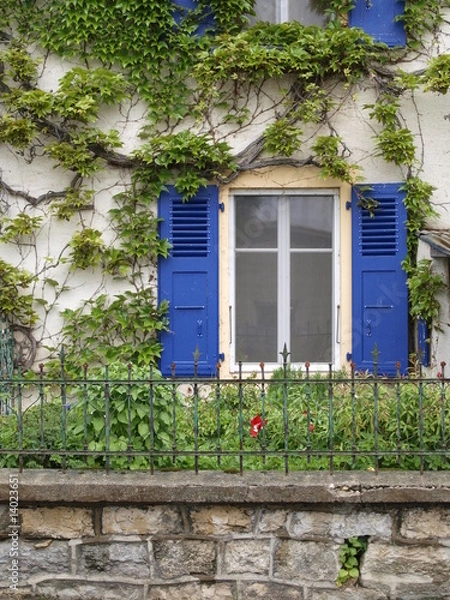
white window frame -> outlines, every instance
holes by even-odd
[[[229,278],[230,304],[229,308],[230,328],[230,372],[236,372],[239,367],[236,357],[236,348],[235,344],[236,336],[236,283],[235,268],[236,260],[235,237],[235,216],[236,196],[244,196],[273,195],[279,197],[296,195],[301,196],[333,196],[332,271],[332,369],[340,369],[340,250],[340,205],[339,190],[327,188],[287,188],[283,189],[265,188],[252,189],[244,188],[242,189],[233,189],[229,197]],[[285,341],[289,352],[290,340],[290,324],[289,319],[283,316],[283,306],[289,306],[290,302],[289,284],[290,276],[290,270],[287,264],[282,261],[283,255],[278,250],[278,282],[282,279],[287,285],[278,285],[277,297],[278,305],[281,309],[277,315],[277,332],[279,351],[281,353]],[[289,225],[286,209],[282,208],[278,213],[278,235],[282,235],[289,240],[289,236],[286,232]],[[277,362],[265,363],[265,372],[270,372],[282,365],[283,359],[280,354]],[[327,371],[330,363],[310,363],[311,371]],[[246,362],[242,364],[244,371],[259,371],[260,367],[259,363]],[[305,364],[291,362],[293,366],[301,367]]]

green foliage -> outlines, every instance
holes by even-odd
[[[293,155],[298,149],[299,151],[302,141],[302,131],[297,127],[291,124],[285,119],[279,119],[266,128],[264,135],[265,137],[265,149],[269,154],[288,157]]]
[[[23,466],[29,468],[58,468],[61,464],[61,458],[56,455],[57,451],[62,448],[62,415],[65,408],[58,402],[44,402],[36,404],[25,410],[21,418],[17,411],[13,411],[8,415],[0,415],[0,447],[12,449],[36,450],[36,454],[27,455],[23,459]],[[19,460],[16,453],[0,455],[0,468],[15,468],[19,466]],[[39,450],[55,450],[55,455],[39,455]],[[21,428],[21,447],[19,443],[19,432]]]
[[[449,6],[448,0],[406,0],[403,14],[399,19],[403,21],[408,38],[408,43],[411,48],[416,48],[420,46],[421,39],[426,35],[432,33],[436,33],[437,29],[444,21],[444,9]]]
[[[313,146],[313,150],[316,155],[316,159],[320,167],[321,177],[332,177],[353,183],[358,167],[354,165],[349,164],[346,159],[339,154],[339,147],[342,141],[338,136],[321,136],[316,138]]]
[[[54,97],[54,106],[64,119],[73,119],[85,123],[97,121],[100,106],[118,103],[125,99],[127,95],[127,82],[121,74],[102,68],[90,70],[79,67],[75,67],[66,73],[59,81],[59,88]]]
[[[103,241],[101,232],[91,228],[85,228],[80,231],[75,233],[69,244],[71,248],[71,268],[74,269],[76,268],[84,270],[90,267],[94,267],[101,263],[105,246]]]
[[[341,562],[341,566],[336,583],[338,587],[341,587],[342,585],[351,581],[355,582],[359,578],[360,572],[360,564],[363,555],[367,549],[368,543],[367,538],[363,537],[351,537],[342,545],[339,557]]]
[[[413,163],[415,158],[415,150],[414,137],[411,131],[406,128],[390,129],[388,128],[383,130],[380,134],[376,136],[376,145],[380,154],[387,162],[391,162],[398,166],[405,165],[410,167]]]
[[[425,228],[428,218],[434,217],[438,216],[431,203],[432,196],[435,189],[432,185],[416,177],[409,177],[401,189],[406,191],[405,205],[408,210],[407,231],[408,256],[414,264],[418,243],[418,234]]]
[[[441,276],[433,271],[432,266],[432,261],[428,259],[420,259],[415,266],[404,262],[404,267],[408,275],[407,285],[409,290],[410,308],[410,314],[414,317],[423,319],[430,324],[439,317],[440,304],[437,298],[437,294],[445,289],[445,285]]]
[[[185,200],[193,197],[200,187],[205,186],[209,180],[223,173],[235,171],[236,167],[229,145],[225,142],[213,143],[209,135],[198,135],[188,130],[184,130],[178,133],[154,137],[137,151],[134,156],[144,165],[136,170],[135,177],[138,181],[145,181],[153,171],[157,176],[157,180],[168,181],[175,181],[176,188],[183,196]]]
[[[42,217],[34,216],[34,217],[24,212],[18,214],[14,219],[4,217],[0,222],[1,226],[0,241],[7,243],[13,241],[20,242],[21,239],[32,236],[42,223]]]
[[[24,43],[19,40],[12,40],[10,46],[5,50],[0,53],[0,62],[6,63],[8,66],[6,70],[6,76],[14,81],[23,84],[30,84],[36,79],[39,62],[40,61],[32,59]]]
[[[85,448],[93,452],[124,452],[128,450],[143,453],[143,455],[134,457],[114,456],[109,460],[112,469],[148,469],[150,465],[150,450],[171,450],[173,442],[183,443],[183,435],[180,431],[176,439],[172,435],[173,429],[172,425],[174,412],[181,409],[180,396],[172,391],[168,386],[160,385],[161,377],[159,371],[117,364],[113,364],[106,369],[97,369],[89,374],[89,385],[75,390],[75,403],[71,409],[67,432],[68,445],[72,450]],[[106,463],[104,454],[96,457],[90,456],[86,461],[87,467],[104,467]],[[158,458],[153,461],[158,466],[170,466],[171,458]]]
[[[10,144],[17,149],[22,150],[29,146],[36,133],[36,127],[30,119],[24,118],[15,118],[9,114],[5,114],[0,117],[0,142]]]
[[[92,204],[94,193],[92,190],[88,190],[69,188],[64,195],[63,199],[59,199],[53,202],[51,208],[52,212],[58,219],[68,221],[73,217],[76,212],[90,208]]]
[[[22,269],[15,267],[0,259],[0,305],[4,314],[12,318],[12,320],[27,325],[32,325],[36,323],[37,319],[37,315],[33,307],[33,294],[24,294],[22,291],[30,286],[35,279],[31,274]]]
[[[425,90],[437,92],[442,94],[446,94],[450,85],[450,54],[443,54],[431,59],[422,78],[425,85]]]
[[[166,303],[161,303],[157,308],[152,289],[148,287],[140,291],[128,291],[111,298],[103,295],[88,301],[82,307],[75,309],[66,309],[63,313],[65,324],[63,330],[63,341],[67,349],[67,363],[73,366],[81,366],[87,364],[109,363],[116,360],[130,361],[139,366],[146,366],[156,363],[161,353],[161,345],[158,339],[159,332],[166,328],[165,317],[168,307]]]

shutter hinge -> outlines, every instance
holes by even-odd
[[[218,355],[218,359],[222,362],[226,361],[225,360],[225,353],[219,353]]]
[[[219,203],[219,205],[218,206],[220,211],[223,212],[225,211],[225,204],[223,203]]]
[[[352,358],[352,353],[348,352],[347,352],[346,356],[346,360],[349,362],[351,362]]]
[[[347,201],[346,204],[346,210],[350,210],[352,207],[352,203],[351,201]]]

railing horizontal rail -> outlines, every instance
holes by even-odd
[[[409,376],[386,377],[356,372],[353,366],[346,372],[311,373],[307,362],[300,370],[285,363],[268,378],[262,363],[260,372],[244,379],[241,371],[236,378],[215,378],[181,377],[162,378],[156,369],[114,364],[102,369],[84,367],[81,372],[68,371],[62,362],[59,374],[26,372],[0,378],[0,466],[17,468],[136,469],[152,473],[157,469],[221,469],[234,471],[280,469],[286,472],[302,469],[412,469],[421,471],[450,468],[450,380],[445,375],[444,362],[437,377],[424,377],[421,369]]]

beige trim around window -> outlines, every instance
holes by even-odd
[[[339,180],[321,178],[316,167],[272,167],[242,173],[230,184],[221,188],[219,201],[223,204],[225,210],[220,214],[219,233],[219,347],[225,358],[221,370],[221,378],[236,375],[235,367],[230,364],[230,349],[232,329],[230,318],[230,308],[232,304],[230,296],[230,275],[229,271],[230,259],[230,222],[229,218],[230,200],[235,190],[241,191],[258,189],[262,190],[317,189],[338,191],[340,222],[339,233],[340,243],[338,260],[340,288],[336,306],[338,317],[336,334],[339,339],[339,354],[334,367],[339,368],[347,365],[346,356],[351,350],[351,211],[347,209],[347,203],[351,201],[351,186]],[[252,372],[250,368],[245,373]]]

